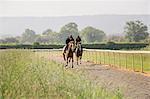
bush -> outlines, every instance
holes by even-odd
[[[95,44],[82,44],[83,48],[92,49],[102,49],[117,50],[125,49],[130,50],[135,50],[147,47],[149,44],[147,43],[121,43],[107,42],[109,43]],[[37,43],[32,44],[34,45],[20,45],[22,44],[18,45],[0,45],[0,49],[58,49],[63,48],[64,45],[51,45],[53,44],[49,45],[41,45]]]
[[[108,42],[107,44],[103,43],[104,44],[83,44],[83,47],[89,49],[106,49],[115,50],[128,49],[128,50],[131,49],[129,50],[133,49],[136,50],[134,49],[139,49],[144,48],[150,44],[144,43],[120,43]]]
[[[39,42],[35,42],[34,41],[33,46],[39,46],[41,44]]]

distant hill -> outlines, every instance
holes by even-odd
[[[96,28],[98,28],[102,30],[108,35],[122,35],[123,33],[123,29],[127,21],[136,20],[141,20],[144,24],[148,25],[150,32],[150,15],[95,15],[91,16],[85,15],[87,16],[75,16],[57,17],[0,17],[0,35],[1,37],[10,35],[12,36],[21,35],[27,27],[28,28],[33,29],[37,34],[41,33],[45,30],[49,28],[50,28],[55,31],[59,32],[59,31],[61,27],[69,22],[74,22],[78,24],[79,30],[80,30],[87,26],[92,26]]]

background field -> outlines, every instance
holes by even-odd
[[[83,57],[85,60],[93,62],[97,64],[103,64],[108,65],[119,68],[132,70],[134,71],[138,71],[143,72],[150,73],[150,61],[149,63],[150,57],[150,53],[149,51],[145,52],[147,51],[118,51],[102,50],[97,51],[91,50],[86,50]]]

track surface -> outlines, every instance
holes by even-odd
[[[102,86],[106,87],[109,90],[116,90],[118,87],[122,91],[125,98],[126,99],[150,99],[150,76],[146,76],[140,73],[128,71],[120,70],[113,68],[109,66],[101,65],[97,65],[90,62],[84,61],[81,65],[77,66],[77,65],[74,66],[74,70],[75,69],[86,71],[87,75],[90,79],[90,80],[99,84]],[[65,64],[65,63],[62,57],[58,56],[52,56],[54,57],[49,57],[49,59],[59,62],[63,64]],[[70,67],[71,69],[71,66]]]

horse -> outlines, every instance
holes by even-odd
[[[76,46],[75,53],[77,61],[77,65],[78,65],[78,61],[80,58],[80,65],[81,63],[81,62],[83,51],[82,47],[80,42],[78,42]]]
[[[68,61],[69,63],[72,59],[72,69],[73,67],[73,61],[74,63],[73,54],[75,49],[75,45],[74,41],[70,41],[68,44],[68,46],[65,52],[66,53],[63,53],[64,60],[66,61],[66,66],[68,66]]]

